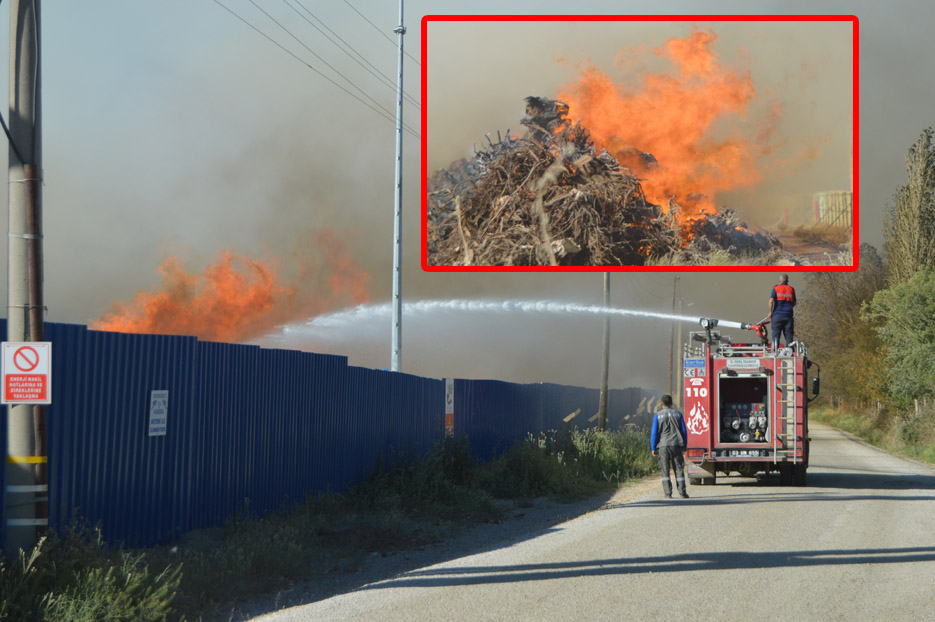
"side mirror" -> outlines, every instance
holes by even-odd
[[[812,379],[812,390],[813,396],[818,396],[820,389],[820,377],[816,377]]]

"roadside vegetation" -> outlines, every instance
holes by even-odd
[[[885,213],[883,254],[871,245],[860,245],[859,269],[852,273],[811,273],[797,313],[798,333],[810,347],[809,357],[821,365],[823,391],[816,418],[856,434],[876,445],[935,463],[935,151],[932,128],[925,130],[906,155],[907,184],[899,188]]]
[[[176,545],[129,552],[104,546],[96,529],[76,524],[64,533],[44,538],[35,550],[17,560],[0,560],[0,621],[126,621],[199,620],[209,612],[229,607],[244,598],[288,588],[295,582],[358,570],[370,556],[420,548],[439,542],[472,524],[503,521],[514,508],[528,506],[535,498],[548,497],[561,501],[574,501],[612,490],[629,479],[641,477],[654,470],[647,431],[632,429],[610,432],[589,429],[560,436],[551,432],[519,442],[494,461],[482,463],[473,458],[467,439],[444,441],[420,458],[399,453],[379,460],[373,475],[360,485],[344,493],[320,495],[293,509],[259,518],[249,518],[249,505],[224,527],[188,534]]]

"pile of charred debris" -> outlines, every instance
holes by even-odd
[[[749,231],[730,209],[678,224],[681,207],[672,199],[665,209],[648,201],[636,174],[603,149],[596,148],[587,129],[567,119],[568,107],[564,102],[529,96],[526,100],[526,117],[520,122],[528,129],[524,138],[497,135],[496,142],[488,135],[488,144],[468,160],[460,160],[428,178],[427,227],[427,256],[430,265],[570,266],[661,265],[687,265],[703,263],[703,256],[717,252],[737,258],[769,254],[783,260],[779,239],[767,233]],[[632,150],[647,165],[657,166],[653,155]]]

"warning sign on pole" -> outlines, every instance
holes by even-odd
[[[2,404],[51,404],[51,342],[2,342],[2,375],[3,387]]]
[[[445,378],[445,436],[450,438],[454,436],[454,381],[450,378]]]

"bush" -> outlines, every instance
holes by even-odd
[[[172,613],[171,605],[177,593],[181,576],[181,566],[170,566],[155,574],[147,565],[143,554],[108,550],[100,546],[99,537],[89,536],[90,530],[71,528],[63,540],[54,535],[41,539],[28,555],[23,551],[14,564],[0,559],[0,620],[25,620],[75,622],[106,620],[116,622],[152,622],[164,620]]]
[[[649,449],[649,434],[636,430],[614,433],[593,429],[589,429],[582,432],[576,431],[571,438],[577,450],[578,460],[587,475],[595,480],[619,483],[631,478],[643,476],[651,472],[657,466]]]
[[[935,269],[925,269],[918,272],[907,281],[876,293],[872,300],[864,309],[864,318],[877,323],[876,329],[881,341],[885,344],[888,387],[893,403],[905,412],[913,409],[915,400],[935,397],[935,359],[932,355],[932,349],[935,342]]]
[[[611,432],[588,429],[582,431],[573,431],[567,438],[557,438],[554,431],[527,438],[526,442],[518,443],[500,458],[481,468],[481,486],[499,498],[525,498],[550,495],[563,499],[580,498],[608,489],[610,485],[650,473],[656,464],[649,449],[648,432],[633,430]]]

